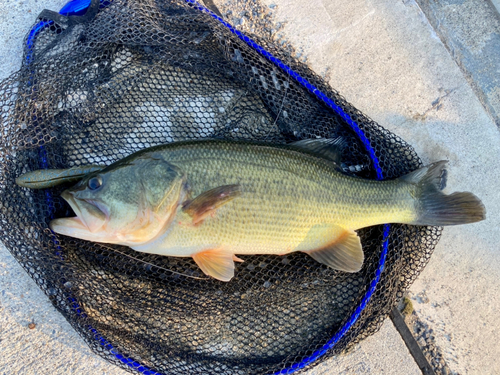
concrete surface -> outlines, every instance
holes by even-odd
[[[491,2],[495,8],[496,8],[499,13],[500,11],[500,0],[491,0]]]
[[[499,127],[500,125],[500,16],[496,8],[491,2],[483,0],[416,0],[443,43],[447,48],[485,108]]]
[[[413,145],[424,162],[449,159],[448,191],[472,191],[482,199],[488,211],[488,219],[480,223],[464,226],[446,228],[430,262],[411,289],[411,297],[418,315],[431,330],[449,368],[455,374],[500,374],[500,346],[497,342],[500,332],[498,313],[500,309],[500,254],[497,243],[497,229],[500,225],[499,161],[500,153],[500,136],[497,128],[447,49],[414,0],[393,1],[387,0],[308,0],[264,0],[277,21],[284,25],[280,32],[307,58],[311,67],[363,112]],[[6,250],[2,246],[0,255],[0,374],[125,374],[122,370],[93,355]],[[311,371],[311,374],[419,374],[419,371],[391,323],[388,319],[380,331],[360,344],[349,355],[327,361]],[[59,10],[66,1],[27,0],[23,2],[9,1],[0,4],[0,73],[3,78],[20,65],[23,36],[43,8]],[[30,322],[37,324],[34,329],[27,328]]]

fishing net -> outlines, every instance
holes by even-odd
[[[354,108],[312,71],[266,39],[253,35],[250,39],[195,2],[170,0],[91,1],[88,10],[66,17],[44,10],[26,39],[26,50],[21,69],[0,83],[1,119],[0,172],[0,235],[3,243],[91,348],[106,359],[126,369],[147,374],[265,374],[298,372],[346,350],[378,329],[392,307],[425,266],[440,235],[440,228],[397,225],[371,227],[359,231],[366,259],[362,271],[352,274],[332,270],[300,252],[285,256],[242,256],[244,263],[236,263],[235,277],[228,283],[205,277],[191,258],[165,257],[134,252],[127,247],[94,243],[53,234],[47,227],[50,219],[74,215],[59,195],[69,184],[43,190],[31,190],[15,186],[15,178],[24,172],[44,168],[64,168],[89,164],[106,165],[146,147],[180,140],[210,138],[247,139],[284,143],[309,138],[345,138],[347,145],[341,158],[344,172],[368,179],[393,179],[419,167],[421,163],[413,148]]]

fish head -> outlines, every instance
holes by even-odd
[[[129,246],[145,243],[154,238],[174,217],[187,192],[186,178],[181,170],[165,161],[160,155],[147,154],[134,159],[117,162],[102,170],[85,176],[79,183],[62,193],[61,197],[66,200],[75,213],[75,217],[63,218],[52,220],[50,226],[54,232],[77,238],[98,242],[122,244]]]

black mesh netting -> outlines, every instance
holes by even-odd
[[[236,263],[235,278],[226,283],[211,279],[200,280],[189,276],[203,276],[194,260],[137,253],[125,247],[103,245],[51,234],[47,223],[54,217],[73,216],[68,205],[59,196],[68,185],[45,190],[30,190],[16,186],[14,179],[22,173],[41,168],[63,168],[87,164],[108,164],[145,147],[174,141],[209,137],[263,140],[282,143],[308,138],[343,136],[349,145],[342,155],[345,170],[365,178],[376,178],[374,164],[359,137],[343,119],[293,78],[248,45],[217,20],[180,0],[123,0],[99,4],[94,0],[87,17],[53,17],[44,12],[37,21],[38,29],[27,37],[26,55],[21,70],[0,83],[1,106],[0,185],[0,239],[60,311],[96,353],[125,368],[149,373],[178,374],[266,374],[283,370],[306,359],[322,347],[352,315],[375,277],[382,249],[383,225],[360,230],[366,261],[361,273],[348,274],[331,269],[300,253],[284,256],[247,256],[244,263]],[[426,264],[440,235],[440,228],[391,225],[387,261],[375,293],[349,332],[321,358],[336,355],[376,331],[390,310]],[[421,161],[410,146],[356,110],[309,69],[269,42],[256,37],[251,37],[328,96],[354,120],[370,142],[385,178],[394,178],[418,167]]]

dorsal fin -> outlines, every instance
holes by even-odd
[[[306,139],[294,142],[289,145],[295,148],[311,153],[319,157],[326,159],[335,163],[339,170],[341,170],[341,162],[343,149],[345,148],[346,144],[345,140],[340,137],[329,139],[324,138],[314,139]]]

